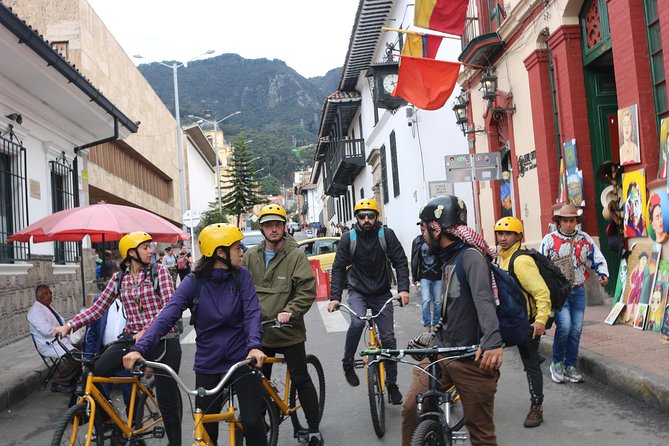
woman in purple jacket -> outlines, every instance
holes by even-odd
[[[131,370],[134,363],[155,346],[181,316],[184,310],[191,307],[195,295],[199,292],[197,311],[192,316],[197,337],[194,369],[196,376],[196,387],[213,388],[233,364],[251,357],[257,359],[257,366],[261,367],[266,356],[261,350],[261,311],[255,288],[249,273],[242,265],[243,252],[241,248],[242,233],[238,228],[225,224],[213,224],[203,229],[199,236],[199,247],[203,256],[198,261],[192,273],[187,276],[164,308],[141,338],[135,344],[123,359],[125,368]],[[238,396],[241,422],[244,427],[244,438],[249,446],[266,445],[265,426],[262,420],[263,400],[257,397],[263,390],[259,376],[247,368],[238,370],[231,379]],[[219,413],[222,407],[222,399],[221,394],[196,399],[196,405],[206,413]],[[205,427],[210,438],[216,445],[218,434],[218,424],[208,422]]]

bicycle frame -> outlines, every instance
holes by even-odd
[[[296,411],[302,406],[290,407],[289,404],[290,378],[290,372],[286,366],[283,396],[282,398],[279,394],[279,390],[263,375],[262,378],[262,385],[272,400],[274,401],[278,408],[280,413],[284,416]],[[281,357],[267,357],[264,363],[281,363],[285,364],[285,358]]]
[[[367,320],[368,326],[369,338],[368,347],[369,349],[378,348],[378,349],[382,348],[379,336],[378,335],[376,325],[373,320]],[[385,365],[383,361],[380,361],[379,364],[380,385],[382,393],[385,393],[385,389],[386,385],[385,380]],[[364,358],[365,369],[368,370],[369,368],[369,356]]]
[[[150,423],[138,429],[133,428],[133,424],[134,414],[136,409],[135,404],[140,391],[145,393],[151,400],[156,407],[158,407],[157,401],[145,384],[141,382],[138,376],[128,377],[101,377],[90,374],[87,377],[84,395],[78,398],[77,403],[86,401],[90,408],[87,445],[90,444],[90,440],[92,436],[93,424],[90,420],[94,420],[98,406],[107,413],[112,421],[119,429],[125,438],[141,434],[151,429],[163,419],[154,420]],[[124,421],[120,414],[94,384],[131,384],[132,388],[127,420],[128,421]]]

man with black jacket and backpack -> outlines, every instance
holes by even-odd
[[[364,315],[369,307],[376,314],[391,295],[391,279],[387,265],[389,259],[397,274],[397,290],[405,306],[409,301],[409,270],[406,255],[394,232],[390,229],[382,226],[378,220],[379,206],[374,199],[360,199],[354,207],[357,223],[353,230],[343,233],[339,243],[331,274],[331,293],[328,311],[334,311],[341,301],[343,289],[348,280],[348,304],[357,314]],[[364,322],[352,317],[346,337],[344,355],[342,360],[346,381],[353,386],[359,386],[359,380],[354,370],[354,358],[364,327]],[[393,307],[389,306],[376,320],[383,347],[392,349],[396,348],[396,339],[394,335]],[[397,385],[397,363],[387,362],[386,367],[387,386],[391,403],[397,405],[402,404],[402,396]],[[355,244],[354,252],[350,253],[353,239]]]
[[[496,286],[488,260],[496,256],[495,250],[486,243],[482,236],[467,226],[467,211],[464,202],[456,196],[439,196],[432,199],[424,206],[419,215],[420,220],[426,227],[426,238],[432,253],[439,256],[442,262],[442,322],[438,325],[433,342],[438,347],[459,347],[479,345],[475,358],[440,362],[442,371],[440,382],[446,388],[453,384],[461,397],[464,411],[464,422],[469,432],[472,446],[497,445],[494,421],[494,401],[503,358],[503,343],[496,311]],[[427,390],[428,380],[416,369],[403,404],[401,422],[403,446],[409,445],[416,426],[417,410],[416,395]]]
[[[530,428],[539,426],[543,421],[542,409],[543,397],[543,375],[540,367],[541,359],[539,352],[540,339],[544,332],[551,310],[550,291],[544,280],[534,259],[529,255],[519,255],[524,249],[521,245],[523,233],[523,226],[521,221],[514,217],[504,217],[497,222],[494,229],[497,243],[500,249],[498,253],[497,263],[504,271],[513,271],[513,275],[521,286],[526,296],[527,310],[531,330],[526,343],[517,345],[527,377],[531,402],[531,408],[524,422],[524,427]]]

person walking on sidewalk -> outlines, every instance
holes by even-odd
[[[553,342],[552,362],[550,370],[552,380],[557,383],[571,382],[578,383],[583,382],[583,375],[577,371],[576,366],[586,303],[585,282],[591,274],[586,270],[590,268],[599,276],[599,285],[607,286],[609,273],[605,258],[590,236],[577,228],[582,211],[571,204],[566,204],[554,213],[553,219],[557,227],[555,231],[545,236],[541,243],[540,251],[559,267],[572,286],[571,292],[561,310],[555,313],[556,330]]]
[[[543,421],[543,413],[542,406],[544,397],[543,390],[543,377],[540,365],[541,359],[539,352],[540,339],[544,332],[551,310],[550,292],[538,269],[536,263],[530,255],[517,255],[513,260],[513,268],[514,276],[522,288],[526,296],[527,310],[531,331],[525,343],[517,345],[527,378],[531,403],[531,407],[523,425],[527,428],[538,427]],[[525,249],[521,244],[523,233],[523,226],[521,221],[514,217],[504,217],[497,222],[494,228],[497,244],[499,248],[497,260],[498,265],[505,271],[509,270],[512,256],[521,249]]]
[[[355,204],[354,211],[357,221],[354,229],[342,234],[332,268],[331,293],[328,311],[333,312],[341,302],[343,288],[348,282],[348,304],[358,314],[364,315],[369,307],[376,314],[391,295],[391,279],[388,264],[389,259],[397,273],[397,290],[405,306],[409,301],[409,270],[406,255],[397,237],[392,229],[384,227],[381,234],[382,224],[378,221],[379,207],[374,199],[361,199]],[[354,358],[364,327],[364,322],[356,318],[351,319],[345,342],[343,368],[347,382],[354,387],[360,384],[354,369]],[[383,347],[393,349],[397,347],[394,332],[393,306],[389,306],[376,320]],[[402,404],[402,396],[397,385],[397,364],[389,361],[386,365],[387,386],[391,403],[397,405]],[[356,239],[354,252],[351,252],[351,233]],[[383,235],[384,241],[379,240]]]
[[[320,418],[318,398],[314,385],[308,372],[305,346],[306,332],[303,316],[311,307],[316,295],[316,280],[306,257],[300,250],[294,239],[285,233],[287,216],[283,207],[275,204],[264,206],[259,215],[259,224],[265,240],[247,251],[244,257],[244,264],[249,270],[260,301],[263,320],[276,320],[280,323],[291,325],[278,329],[265,329],[262,338],[263,352],[273,358],[278,352],[284,355],[291,378],[297,389],[298,395],[307,420],[309,431],[308,446],[322,446],[324,442],[319,430]],[[271,364],[265,364],[264,374],[269,377],[271,373]]]
[[[58,333],[64,336],[70,332],[101,318],[117,297],[121,299],[127,320],[124,333],[128,339],[139,339],[174,294],[173,282],[166,267],[160,264],[152,264],[151,237],[147,232],[133,232],[123,236],[119,242],[119,249],[122,259],[121,270],[115,273],[99,297],[92,306],[53,331],[54,336]],[[169,376],[156,373],[155,378],[158,402],[164,419],[165,430],[170,445],[181,445],[181,395],[175,381]],[[161,358],[160,362],[170,366],[178,373],[181,362],[181,348],[177,333],[172,329],[161,343],[146,356],[150,359]],[[112,344],[95,363],[94,374],[101,376],[112,376],[123,369],[122,358],[127,347],[123,344]],[[155,269],[155,278],[150,272]],[[120,275],[120,284],[116,284]]]
[[[177,268],[177,256],[175,255],[173,247],[169,246],[165,250],[165,254],[163,258],[162,264],[167,268],[169,272],[173,282],[173,286],[176,287],[177,273],[178,275]]]
[[[442,262],[442,322],[433,339],[420,340],[428,336],[423,335],[409,343],[418,346],[429,347],[433,342],[438,347],[461,347],[471,345],[480,345],[474,360],[468,359],[438,362],[441,366],[441,385],[445,388],[455,386],[461,398],[464,411],[464,422],[469,432],[472,446],[497,445],[494,421],[494,401],[503,358],[503,344],[496,312],[496,286],[487,258],[496,258],[495,250],[486,243],[482,236],[467,226],[467,211],[464,202],[456,196],[439,196],[430,200],[420,212],[419,218],[427,227],[426,239],[431,249],[431,253],[439,256]],[[429,379],[416,368],[402,407],[401,420],[402,446],[409,446],[417,423],[417,394],[427,391]]]
[[[412,277],[414,284],[420,283],[420,287],[422,296],[422,320],[425,331],[429,331],[433,327],[437,325],[441,315],[441,299],[440,295],[441,287],[441,261],[437,255],[430,254],[429,250],[429,246],[425,238],[426,226],[419,222],[421,233],[412,241],[411,270]],[[432,306],[432,314],[429,313]]]

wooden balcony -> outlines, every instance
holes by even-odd
[[[342,195],[353,182],[356,177],[365,167],[365,158],[364,139],[340,139],[331,143],[330,150],[326,156],[325,168],[325,190],[327,195],[334,196]]]

